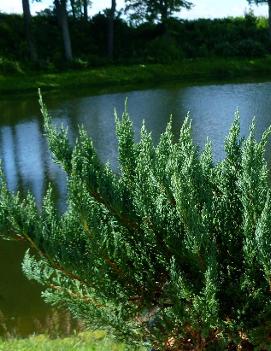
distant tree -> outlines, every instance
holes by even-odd
[[[189,9],[192,7],[192,2],[185,0],[125,0],[126,6],[126,11],[131,11],[132,13],[131,18],[138,20],[146,19],[148,21],[158,21],[162,23],[166,23],[166,22],[174,13],[179,12],[182,8]]]
[[[87,20],[88,20],[88,6],[89,6],[91,2],[88,0],[83,0],[83,9],[84,19]]]
[[[80,18],[84,17],[84,18],[87,22],[88,18],[88,8],[91,4],[92,2],[89,0],[70,0],[71,10],[72,8],[72,14],[74,18]]]
[[[108,16],[108,57],[112,59],[113,58],[114,50],[114,23],[116,8],[116,0],[111,0],[111,8],[109,9]]]
[[[74,0],[70,0],[71,7],[72,13],[74,20],[76,17],[77,12],[76,9],[77,11],[76,6],[76,1]]]
[[[54,0],[54,4],[58,21],[60,27],[62,31],[63,42],[64,46],[64,52],[65,58],[68,62],[73,60],[72,48],[69,29],[67,11],[67,0]]]
[[[36,50],[32,34],[31,25],[31,14],[29,0],[22,0],[23,14],[24,20],[25,34],[27,42],[29,54],[31,61],[36,62],[38,59]]]
[[[268,6],[268,19],[269,29],[268,27],[269,31],[269,37],[271,41],[271,0],[247,0],[249,4],[253,4],[253,3],[257,5],[262,4],[267,4]]]

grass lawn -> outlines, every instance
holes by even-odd
[[[127,346],[115,342],[111,339],[105,336],[105,332],[98,331],[96,332],[82,332],[77,335],[63,338],[54,339],[50,339],[44,335],[34,336],[24,339],[18,339],[0,340],[0,351],[123,351],[127,350]],[[146,351],[146,349],[137,349],[135,350],[139,351]]]

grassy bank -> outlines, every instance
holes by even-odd
[[[145,84],[149,86],[158,83],[173,81],[184,83],[196,83],[214,81],[230,81],[234,80],[247,81],[255,79],[260,80],[271,80],[271,56],[261,59],[215,59],[209,60],[205,59],[187,60],[175,64],[167,65],[156,64],[150,65],[114,66],[101,68],[45,74],[39,73],[24,73],[12,75],[4,75],[0,76],[0,95],[29,92],[35,92],[40,87],[43,91],[54,90],[69,90],[82,88],[87,89],[93,89],[97,91],[111,87],[119,87]]]
[[[99,332],[84,332],[74,336],[64,338],[54,339],[50,339],[46,336],[42,335],[37,336],[33,336],[26,339],[12,339],[4,341],[0,341],[0,351],[69,351],[123,351],[128,349],[124,344],[119,344],[115,342],[111,339],[105,336],[105,333],[97,331]],[[137,349],[137,351],[145,351],[145,349]]]

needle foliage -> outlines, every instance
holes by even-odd
[[[178,139],[174,138],[170,121],[156,146],[151,135],[143,125],[139,142],[135,142],[132,123],[126,111],[120,119],[116,117],[116,129],[119,153],[119,172],[115,173],[100,161],[92,142],[84,129],[80,127],[75,146],[69,143],[66,130],[54,127],[45,105],[40,98],[45,131],[54,160],[61,165],[67,174],[68,190],[67,211],[60,216],[55,206],[50,188],[44,198],[42,208],[38,209],[31,194],[24,198],[18,193],[9,192],[2,174],[0,199],[1,233],[6,236],[18,237],[27,241],[36,253],[26,252],[23,264],[24,273],[44,286],[43,296],[48,303],[66,307],[77,317],[85,321],[87,327],[107,330],[128,343],[138,345],[146,344],[160,351],[205,350],[260,350],[270,350],[271,313],[270,294],[271,264],[271,200],[268,167],[264,156],[265,148],[271,129],[264,132],[260,140],[256,141],[254,121],[247,138],[240,138],[239,116],[236,116],[225,143],[225,158],[217,163],[213,163],[211,143],[207,143],[202,152],[192,141],[190,117],[185,119]]]

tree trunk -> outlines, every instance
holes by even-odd
[[[271,42],[271,0],[268,0],[268,22],[269,38]]]
[[[75,4],[75,0],[70,0],[72,10],[72,14],[74,19],[76,18],[76,13]]]
[[[59,25],[62,31],[63,42],[64,46],[64,51],[65,59],[68,61],[72,61],[73,59],[71,42],[69,28],[68,23],[68,19],[66,5],[66,0],[54,0],[56,11],[57,16]]]
[[[23,14],[24,20],[25,34],[28,47],[29,55],[29,56],[32,62],[37,62],[38,59],[36,50],[32,36],[31,25],[31,14],[30,9],[29,0],[22,0]]]
[[[114,23],[116,7],[116,0],[112,0],[111,3],[111,8],[109,12],[108,21],[108,56],[111,60],[113,58],[114,52]]]
[[[168,14],[169,10],[168,3],[166,0],[160,0],[160,7],[161,21],[163,25],[166,25],[168,18]]]
[[[83,10],[84,18],[87,22],[88,18],[88,0],[83,0]]]

